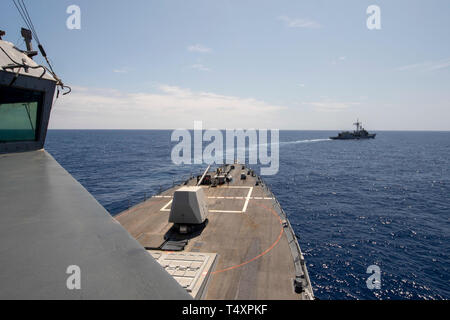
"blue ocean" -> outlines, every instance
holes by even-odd
[[[320,299],[450,299],[450,132],[378,132],[375,140],[343,141],[328,140],[337,132],[317,131],[280,131],[280,169],[277,175],[263,177],[288,215],[305,256],[316,297]],[[130,131],[126,130],[49,130],[45,148],[69,172],[113,215],[200,172],[206,166],[174,165],[171,160],[171,151],[174,144],[170,141],[171,131],[157,130]],[[381,289],[367,289],[366,280],[371,275],[365,272],[370,265],[378,265],[381,271]]]

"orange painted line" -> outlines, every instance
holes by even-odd
[[[273,249],[277,244],[280,240],[283,234],[284,230],[282,225],[282,221],[278,214],[272,209],[264,206],[262,205],[257,205],[264,208],[268,210],[278,219],[281,226],[281,229],[277,239],[276,240],[271,246],[261,253],[253,258],[238,265],[233,266],[220,270],[212,272],[211,273],[212,275],[238,268],[250,263],[260,258],[265,255]]]

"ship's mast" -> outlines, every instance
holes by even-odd
[[[353,124],[356,125],[356,132],[359,132],[360,130],[360,126],[362,125],[361,121],[360,123],[358,118],[356,123]]]

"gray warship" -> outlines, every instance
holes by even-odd
[[[116,216],[112,217],[79,182],[74,179],[44,148],[51,109],[60,92],[68,90],[52,69],[36,63],[33,58],[37,53],[31,46],[33,30],[21,29],[28,49],[22,50],[2,39],[6,32],[0,31],[0,249],[0,299],[314,299],[313,292],[304,257],[287,216],[265,182],[243,164],[235,163],[205,169],[203,173],[156,195]],[[80,287],[70,287],[67,283],[74,265],[81,270]],[[38,42],[39,51],[47,61],[43,46]]]
[[[362,127],[362,123],[358,120],[353,124],[356,126],[356,130],[352,132],[348,131],[344,131],[338,134],[338,136],[330,137],[330,139],[335,140],[349,140],[370,139],[374,139],[376,135],[377,134],[371,134]]]

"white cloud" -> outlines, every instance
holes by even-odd
[[[303,104],[312,106],[320,110],[325,111],[338,111],[347,109],[354,106],[360,105],[360,103],[358,102],[350,102],[330,101],[321,101],[317,102],[304,102]]]
[[[394,70],[401,71],[417,70],[420,71],[433,71],[443,69],[450,67],[450,58],[446,58],[448,59],[444,59],[436,61],[428,61],[420,63],[412,64],[399,67],[398,67]]]
[[[346,61],[347,57],[345,56],[341,56],[336,59],[334,57],[333,60],[331,62],[332,65],[335,65],[339,63],[343,63],[343,61]]]
[[[422,63],[417,63],[419,64],[404,65],[406,66],[397,67],[396,70],[399,71],[404,71],[414,69],[421,67],[422,67],[426,64]]]
[[[187,50],[191,52],[206,53],[211,53],[212,51],[212,49],[207,47],[200,44],[194,44],[196,45],[192,45],[188,46]]]
[[[155,129],[192,128],[194,120],[203,120],[205,127],[226,128],[272,128],[275,121],[279,120],[280,114],[286,107],[271,104],[258,99],[229,96],[209,92],[193,91],[189,89],[166,85],[159,85],[156,92],[147,92],[129,93],[111,89],[97,89],[82,87],[74,87],[71,94],[60,98],[52,111],[51,128],[82,129]]]
[[[189,68],[194,69],[201,71],[211,71],[211,69],[203,65],[204,64],[196,63],[198,64],[194,64],[189,67]]]
[[[284,21],[285,25],[290,28],[320,28],[321,26],[319,23],[310,19],[304,18],[291,18],[287,16],[280,16],[276,19],[283,21]]]
[[[430,66],[428,70],[431,71],[435,70],[444,69],[450,67],[450,59],[449,59],[434,63]]]
[[[113,69],[113,72],[116,73],[127,73],[131,70],[128,68],[121,68],[119,69]]]

